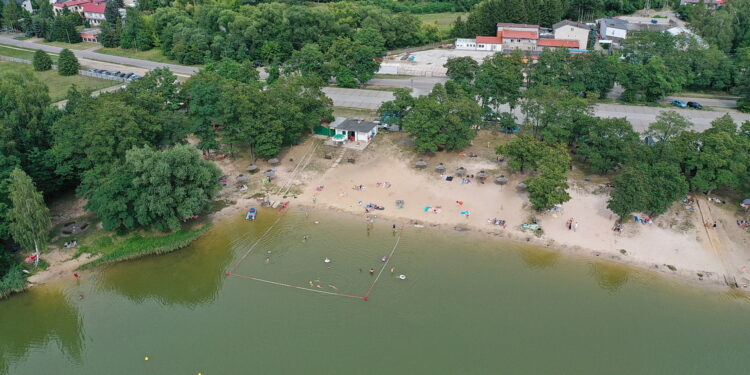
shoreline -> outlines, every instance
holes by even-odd
[[[656,267],[651,264],[604,253],[602,251],[574,246],[558,245],[554,244],[554,240],[539,238],[530,233],[512,233],[507,231],[494,231],[472,225],[468,225],[458,228],[454,225],[419,221],[394,215],[380,214],[372,216],[375,221],[383,221],[394,222],[407,230],[420,230],[437,231],[454,235],[477,236],[501,243],[505,242],[512,245],[529,246],[536,250],[552,251],[567,256],[589,261],[603,261],[626,267],[638,272],[643,272],[678,282],[684,285],[692,285],[699,286],[707,290],[722,291],[743,290],[730,288],[716,275],[706,276],[700,281],[696,274],[700,270],[680,269],[673,271],[664,266]],[[341,213],[365,219],[369,216],[330,206],[320,206],[301,203],[297,203],[296,206],[305,209],[326,211],[330,213]],[[223,217],[217,220],[227,219]]]

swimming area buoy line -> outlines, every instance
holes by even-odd
[[[391,260],[400,242],[401,236],[403,232],[403,226],[398,232],[396,241],[389,254],[389,255],[381,258],[382,266],[377,275],[369,287],[365,294],[361,296],[315,289],[271,280],[264,279],[248,275],[234,273],[240,265],[260,242],[282,218],[285,214],[281,214],[276,220],[256,241],[241,258],[236,261],[229,270],[225,272],[226,277],[231,276],[243,279],[261,282],[268,284],[327,295],[350,298],[361,299],[368,302],[370,295],[374,290],[383,272],[386,268]],[[406,280],[406,275],[402,274],[397,277],[402,280]],[[330,259],[326,257],[324,260],[325,263],[331,263]]]

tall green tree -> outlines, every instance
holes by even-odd
[[[52,69],[52,61],[49,55],[45,51],[41,50],[37,50],[33,56],[33,62],[34,70],[39,71],[46,71]]]
[[[466,56],[464,57],[459,57],[449,58],[444,66],[447,70],[447,75],[451,80],[462,83],[472,83],[474,80],[476,75],[479,70],[479,64],[471,57]]]
[[[415,99],[411,94],[409,90],[404,88],[401,88],[394,90],[394,100],[385,102],[380,106],[378,112],[383,120],[390,124],[401,126],[403,120],[411,110],[414,105]]]
[[[80,68],[80,65],[78,61],[73,52],[66,48],[62,50],[59,56],[58,63],[58,74],[65,76],[77,75]]]
[[[412,108],[402,121],[403,128],[414,138],[414,146],[417,152],[434,151],[441,149],[449,151],[460,149],[469,145],[476,133],[473,125],[478,124],[481,119],[481,109],[472,98],[464,95],[452,97],[442,85],[437,84],[429,95],[420,97],[415,100]]]
[[[594,124],[582,138],[576,153],[587,162],[592,169],[600,173],[606,173],[614,170],[621,166],[628,158],[630,153],[634,152],[634,147],[640,140],[638,135],[633,129],[631,124],[624,118],[609,118],[605,119],[597,119]]]
[[[17,168],[10,174],[10,198],[12,206],[8,213],[11,222],[10,229],[14,240],[26,249],[33,250],[37,256],[36,263],[38,264],[40,251],[46,248],[48,241],[48,231],[51,225],[48,209],[44,203],[43,197],[36,189],[32,180],[23,170]]]
[[[693,125],[689,120],[675,111],[665,111],[657,115],[657,119],[654,123],[650,124],[646,134],[653,137],[658,140],[665,141],[677,136],[692,127]]]
[[[509,105],[512,110],[522,96],[521,89],[524,81],[523,74],[523,70],[525,65],[520,54],[516,52],[507,57],[502,54],[497,54],[484,60],[480,67],[475,80],[475,85],[483,107],[488,108],[495,112],[499,112],[499,106],[503,104]]]
[[[102,220],[103,227],[108,230],[128,231],[141,227],[153,227],[162,231],[173,231],[179,229],[181,219],[198,215],[207,209],[210,201],[220,188],[218,179],[221,175],[220,169],[212,162],[202,159],[197,150],[187,145],[180,145],[159,152],[150,148],[135,148],[127,152],[124,163],[111,171],[96,188],[86,207],[97,214]]]
[[[380,63],[374,60],[380,56],[379,50],[373,47],[364,45],[360,42],[344,37],[340,37],[333,42],[327,52],[328,59],[331,63],[332,69],[337,79],[338,85],[342,87],[353,87],[357,85],[362,85],[374,77],[375,72],[379,69]],[[356,80],[352,82],[352,77]]]
[[[585,99],[572,94],[565,89],[543,86],[538,86],[525,91],[521,109],[527,121],[533,128],[533,135],[549,144],[562,143],[571,143],[576,140],[576,136],[581,133],[577,127],[588,119],[591,111],[591,104]]]

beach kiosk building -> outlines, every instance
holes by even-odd
[[[373,122],[366,121],[360,118],[349,119],[344,117],[337,117],[334,122],[329,125],[334,134],[332,134],[332,140],[337,143],[342,144],[353,143],[363,145],[365,145],[371,141],[377,133],[378,129],[378,125]]]

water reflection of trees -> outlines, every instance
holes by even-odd
[[[98,287],[103,290],[116,292],[134,302],[140,303],[149,299],[154,299],[165,305],[177,304],[192,307],[213,301],[224,278],[224,272],[232,256],[230,237],[219,231],[211,230],[187,248],[168,254],[157,256],[151,256],[114,265],[101,272]]]
[[[64,354],[73,362],[77,364],[81,363],[83,348],[83,332],[80,315],[60,290],[53,288],[39,288],[19,295],[13,296],[3,302],[0,311],[0,338],[0,374],[7,373],[11,364],[26,355],[28,350],[32,348],[41,348],[54,341]],[[35,361],[44,361],[44,356],[39,356]]]
[[[526,249],[521,249],[519,253],[523,261],[532,269],[542,269],[551,267],[558,263],[561,255],[559,251],[539,249],[537,248],[530,248]]]
[[[630,272],[625,266],[606,262],[593,262],[591,265],[591,273],[601,287],[611,292],[614,292],[621,288],[629,280]]]

